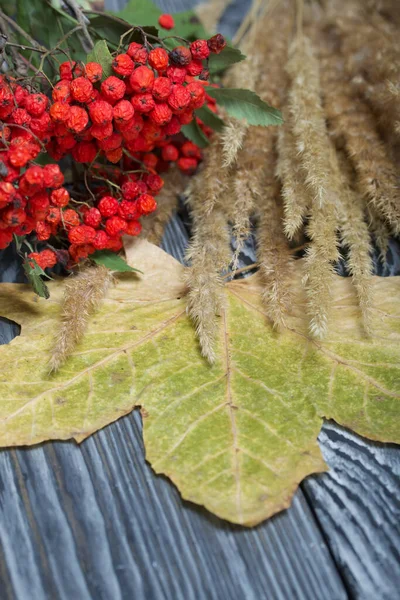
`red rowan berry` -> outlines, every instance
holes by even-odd
[[[190,76],[195,77],[200,75],[201,74],[203,70],[203,66],[201,61],[193,60],[192,61],[186,68],[187,74]]]
[[[16,124],[25,127],[29,127],[30,124],[32,120],[31,116],[26,109],[22,108],[15,108],[12,113],[10,117],[11,121]]]
[[[68,230],[79,225],[80,221],[80,218],[78,214],[75,210],[71,209],[66,209],[63,213],[62,218],[66,229]]]
[[[127,223],[127,228],[125,232],[126,235],[134,236],[138,236],[141,232],[142,231],[142,227],[139,221],[135,220],[132,220]]]
[[[105,196],[98,202],[98,209],[103,217],[109,217],[113,216],[117,214],[119,205],[118,201],[114,197],[110,196]]]
[[[11,230],[5,229],[0,229],[0,249],[3,249],[7,247],[11,242],[13,238],[13,233]]]
[[[44,221],[48,213],[50,205],[49,197],[47,191],[36,192],[31,198],[28,205],[28,209],[31,216],[34,216],[37,221]]]
[[[130,77],[129,81],[132,88],[137,93],[141,92],[142,93],[151,91],[155,79],[154,72],[146,66],[138,66],[134,71]]]
[[[93,245],[96,250],[102,250],[107,248],[109,241],[109,237],[106,232],[102,230],[98,230],[92,242]]]
[[[189,175],[193,175],[196,170],[198,165],[198,161],[194,158],[189,158],[183,157],[185,158],[180,158],[177,162],[177,164],[180,170]]]
[[[190,141],[186,141],[182,146],[181,149],[181,153],[186,157],[197,158],[199,161],[201,158],[201,153],[200,149],[197,145]]]
[[[52,133],[53,128],[53,124],[50,117],[49,113],[45,112],[39,117],[33,118],[30,125],[30,129],[39,139],[44,140]]]
[[[72,149],[77,143],[77,141],[73,135],[72,134],[68,134],[58,139],[58,143],[60,150],[65,151],[65,152]]]
[[[152,193],[156,194],[161,190],[164,185],[164,182],[162,178],[157,174],[149,173],[151,174],[146,174],[144,178],[145,182],[149,189]]]
[[[68,233],[68,237],[69,241],[73,244],[79,245],[88,244],[92,243],[96,235],[96,232],[94,228],[87,225],[78,225],[70,229]]]
[[[40,93],[31,94],[26,97],[25,103],[25,107],[28,112],[33,116],[37,117],[41,116],[46,109],[48,105],[48,98],[44,94]]]
[[[153,153],[151,152],[147,152],[149,153],[144,154],[142,158],[143,163],[146,167],[147,169],[151,171],[155,169],[157,165],[158,161],[158,157]],[[147,190],[147,184],[143,181],[145,180],[142,180],[137,183],[146,187],[143,191],[144,192],[148,191]]]
[[[193,119],[193,109],[189,108],[190,109],[185,110],[179,114],[179,118],[181,125],[186,125],[190,123]]]
[[[189,105],[191,101],[191,95],[184,86],[180,85],[175,85],[168,99],[168,103],[174,112],[181,112],[185,110]]]
[[[93,137],[94,138],[100,140],[104,139],[110,136],[113,132],[113,126],[111,122],[110,122],[100,125],[94,125],[90,128],[90,132]]]
[[[119,75],[124,76],[129,76],[133,71],[135,67],[134,63],[128,54],[121,54],[116,56],[112,63],[112,67],[115,72]]]
[[[62,102],[57,101],[51,106],[50,111],[50,115],[53,121],[60,122],[66,121],[68,119],[70,112],[70,105]]]
[[[216,34],[208,40],[207,41],[208,48],[209,48],[211,53],[219,54],[225,47],[227,43],[224,37],[220,34]]]
[[[97,154],[97,150],[96,145],[92,142],[87,142],[83,141],[85,142],[80,142],[75,145],[72,149],[71,153],[72,157],[76,162],[83,163],[88,163],[92,162],[95,158]]]
[[[2,213],[1,217],[3,222],[8,226],[12,227],[16,227],[23,223],[26,218],[26,212],[22,209],[15,209],[12,207],[5,209]]]
[[[75,61],[67,61],[63,63],[62,63],[59,67],[60,78],[66,80],[72,81],[73,77],[73,70],[76,65]]]
[[[102,76],[102,67],[99,63],[95,62],[90,62],[85,65],[85,72],[86,76],[92,84],[97,82],[101,80]]]
[[[152,121],[158,125],[163,126],[167,124],[171,120],[172,116],[172,112],[170,108],[167,103],[161,103],[155,105],[154,109],[149,113],[149,117]]]
[[[107,102],[103,100],[97,100],[90,104],[89,109],[90,118],[94,124],[100,125],[104,125],[109,122],[112,122],[113,116],[113,109],[112,105]]]
[[[129,201],[124,199],[119,206],[119,210],[118,213],[120,217],[128,221],[134,219],[136,220],[141,216],[139,211],[136,202]]]
[[[71,84],[70,81],[63,79],[57,83],[56,83],[52,91],[52,98],[54,102],[64,102],[68,103],[71,99],[71,95],[70,88]]]
[[[161,14],[158,20],[158,24],[164,29],[168,30],[172,29],[175,25],[174,20],[172,15],[168,14]]]
[[[122,185],[121,189],[123,197],[127,200],[134,200],[140,193],[140,188],[137,182],[135,181],[127,181]]]
[[[190,49],[193,59],[198,60],[202,60],[207,59],[210,53],[210,49],[209,48],[206,40],[196,40],[190,44]]]
[[[91,207],[93,208],[91,208],[85,212],[83,219],[85,224],[90,226],[96,229],[100,224],[102,220],[102,216],[100,212],[97,208]]]
[[[113,108],[113,116],[115,121],[120,124],[128,122],[133,118],[134,114],[134,109],[131,103],[127,100],[122,100],[116,104]]]
[[[122,147],[118,147],[118,148],[111,150],[106,151],[105,154],[106,159],[110,162],[114,164],[118,163],[122,157],[123,152]]]
[[[70,200],[70,196],[68,190],[63,187],[60,187],[60,188],[53,190],[50,195],[50,200],[52,204],[58,207],[62,207],[62,208],[67,206]]]
[[[148,53],[145,47],[141,44],[135,43],[137,42],[133,42],[128,46],[127,54],[133,59],[136,64],[140,64],[143,65],[147,63]]]
[[[175,162],[179,157],[179,152],[177,148],[172,144],[168,144],[162,148],[161,153],[163,160],[164,160],[168,162]]]
[[[194,82],[190,83],[186,86],[186,89],[189,93],[191,97],[190,107],[194,109],[200,108],[204,104],[205,100],[205,93],[204,86],[198,82]]]
[[[140,196],[139,197],[137,201],[139,210],[141,214],[145,215],[150,214],[150,213],[155,211],[157,207],[157,204],[153,196],[152,196],[148,194],[144,194]]]
[[[34,186],[40,188],[44,187],[44,172],[42,167],[38,166],[31,166],[24,172],[24,177],[30,186]]]
[[[71,82],[70,91],[71,89],[71,95],[74,100],[81,103],[86,103],[90,101],[93,90],[93,86],[91,82],[87,78],[83,77],[78,77]]]
[[[176,135],[176,134],[180,132],[181,128],[181,124],[179,120],[176,116],[173,116],[171,120],[163,129],[165,135],[170,136]]]
[[[155,106],[155,102],[151,94],[147,93],[142,93],[144,94],[139,94],[133,97],[131,101],[133,106],[135,110],[141,113],[147,113],[151,111]]]
[[[102,140],[98,140],[98,147],[102,149],[104,151],[109,151],[114,150],[119,147],[121,146],[122,140],[122,136],[116,132],[107,138]]]
[[[113,252],[117,252],[122,249],[123,245],[123,243],[120,237],[110,237],[108,242],[107,249],[111,250]]]
[[[126,87],[125,83],[120,79],[115,76],[111,76],[102,82],[101,87],[101,92],[104,97],[108,101],[113,103],[123,98],[124,94],[125,96]]]
[[[0,202],[6,204],[12,202],[17,193],[17,191],[14,186],[10,183],[0,181]]]
[[[44,221],[38,221],[36,224],[35,230],[36,232],[36,236],[39,241],[45,241],[49,239],[52,233],[51,227],[50,224],[49,224]]]
[[[28,235],[34,230],[36,225],[36,221],[31,217],[27,216],[27,217],[23,223],[19,226],[13,230],[15,234],[19,236]]]
[[[155,48],[150,52],[148,57],[148,61],[151,67],[157,71],[165,71],[168,66],[169,62],[169,58],[168,53],[165,49],[161,48]]]
[[[88,115],[85,109],[81,107],[75,106],[71,106],[68,117],[66,120],[66,124],[68,128],[71,132],[75,133],[79,133],[83,131],[86,127],[88,125],[89,119]]]
[[[172,50],[169,54],[170,61],[173,65],[183,67],[188,65],[192,61],[192,56],[190,50],[185,46],[178,46]]]
[[[107,234],[111,237],[119,236],[123,234],[126,230],[127,226],[127,221],[122,218],[117,216],[113,216],[106,220],[105,226]]]
[[[57,188],[61,186],[64,182],[64,176],[61,171],[59,165],[54,164],[50,164],[43,167],[44,185],[50,188]]]
[[[172,88],[172,84],[170,80],[166,77],[159,77],[155,79],[154,84],[152,90],[152,94],[154,98],[158,101],[166,100],[171,92]]]
[[[170,66],[167,69],[167,76],[173,84],[181,84],[185,81],[186,73],[186,69],[182,67]]]
[[[76,263],[87,258],[89,254],[93,253],[95,250],[93,244],[83,244],[81,245],[71,244],[68,250],[72,260]]]
[[[25,106],[25,103],[26,99],[29,94],[28,90],[21,86],[22,85],[17,85],[14,91],[14,99],[18,106],[19,107],[21,108]]]
[[[43,269],[53,267],[57,262],[57,257],[56,253],[49,249],[45,249],[39,253],[33,252],[28,254],[28,258],[30,258],[32,262],[34,261],[37,265]]]
[[[56,207],[50,207],[49,211],[46,217],[46,221],[54,225],[58,225],[60,223],[61,219],[61,213],[60,208]]]
[[[9,153],[9,160],[13,167],[22,167],[26,165],[33,158],[29,150],[25,147],[21,147],[19,148],[13,148]]]
[[[130,43],[127,50],[127,54],[132,58],[134,58],[136,52],[139,50],[143,49],[145,47],[141,44],[136,42],[131,42],[133,43]]]

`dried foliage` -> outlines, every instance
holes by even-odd
[[[227,129],[212,142],[204,168],[196,185],[194,218],[195,236],[190,255],[194,269],[189,280],[191,313],[196,322],[204,355],[212,358],[219,302],[220,273],[227,265],[226,223],[232,222],[236,246],[232,261],[233,269],[237,268],[239,253],[255,218],[257,222],[258,263],[264,287],[263,297],[267,313],[275,326],[285,322],[285,312],[290,306],[290,292],[287,282],[291,259],[288,243],[309,238],[305,256],[306,272],[303,282],[306,289],[310,332],[317,337],[323,337],[328,329],[335,269],[342,252],[352,279],[367,335],[371,330],[370,322],[372,259],[372,236],[379,249],[381,261],[385,261],[389,236],[400,232],[399,174],[396,165],[399,151],[396,136],[400,131],[400,5],[392,0],[310,0],[261,3],[255,0],[245,27],[241,28],[242,49],[252,60],[233,68],[226,79],[231,85],[251,87],[268,103],[283,110],[285,122],[281,128],[250,127],[229,121]]]
[[[70,278],[66,283],[62,309],[60,329],[56,334],[56,338],[49,364],[50,372],[55,372],[63,365],[85,333],[90,315],[95,311],[106,294],[112,281],[111,272],[103,265],[82,270],[79,274]]]

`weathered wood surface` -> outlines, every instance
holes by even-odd
[[[331,469],[329,473],[309,478],[297,493],[291,508],[253,530],[248,530],[221,522],[202,509],[182,501],[173,485],[167,479],[155,475],[144,459],[140,416],[136,411],[94,435],[80,446],[70,443],[47,443],[33,448],[0,452],[0,600],[50,599],[109,600],[204,600],[290,600],[333,600],[351,597],[366,600],[393,600],[399,597],[400,581],[400,449],[393,446],[371,443],[331,423],[325,424],[320,437],[321,448]],[[181,260],[188,235],[181,220],[176,217],[169,226],[164,239],[164,248]],[[11,249],[0,255],[0,279],[5,282],[20,279]],[[244,4],[238,0],[223,20],[233,26],[239,19]],[[7,343],[16,332],[12,324],[4,322],[0,324],[0,343]],[[166,10],[187,8],[191,0],[175,0],[162,3]],[[398,263],[398,249],[394,248],[393,271]],[[251,246],[245,261],[253,262]]]

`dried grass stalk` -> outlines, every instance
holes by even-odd
[[[232,2],[234,0],[210,0],[207,2],[201,3],[195,7],[195,11],[205,28],[207,32],[214,33],[216,30],[219,22],[223,14],[227,8]]]
[[[172,215],[177,208],[179,194],[183,193],[186,186],[186,176],[177,168],[171,167],[166,175],[163,176],[164,181],[164,185],[161,191],[157,196],[157,210],[149,216],[143,221],[142,236],[146,237],[151,242],[158,245],[161,241],[166,227]]]
[[[216,359],[215,348],[218,332],[217,317],[223,307],[223,282],[220,273],[229,266],[230,256],[229,234],[225,215],[221,210],[215,209],[211,212],[204,212],[203,204],[204,170],[191,182],[188,192],[188,203],[191,211],[193,222],[193,234],[186,258],[192,263],[187,271],[186,282],[189,290],[188,297],[188,306],[189,314],[196,327],[196,331],[200,344],[202,355],[212,364]]]
[[[84,270],[69,279],[66,284],[62,308],[61,323],[60,329],[57,333],[49,364],[50,372],[55,372],[62,366],[73,351],[75,347],[83,337],[87,327],[89,318],[96,310],[107,292],[112,281],[112,274],[105,266],[96,266]]]
[[[371,206],[367,206],[366,209],[368,226],[374,238],[377,247],[379,251],[379,257],[382,264],[386,263],[387,256],[387,252],[389,247],[389,241],[390,235],[387,224],[385,223]]]

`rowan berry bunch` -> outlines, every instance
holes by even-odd
[[[0,76],[0,248],[5,248],[15,236],[29,236],[29,261],[44,269],[59,263],[68,268],[99,250],[120,251],[122,235],[138,235],[141,230],[140,219],[154,211],[157,206],[155,197],[164,185],[161,175],[174,161],[184,173],[194,174],[202,157],[200,148],[181,134],[181,128],[196,120],[206,135],[212,133],[193,112],[206,103],[212,111],[216,111],[215,100],[207,94],[208,78],[207,60],[211,52],[219,53],[226,44],[223,36],[217,35],[208,40],[197,40],[169,51],[160,39],[151,45],[145,37],[144,43],[132,42],[121,52],[113,53],[111,68],[113,73],[104,78],[102,65],[97,62],[78,63],[68,60],[59,65],[59,77],[48,95],[37,91],[30,83],[21,84],[10,77]],[[71,161],[80,174],[78,181],[66,184],[58,162],[66,158]],[[37,162],[40,153],[47,154],[57,163],[42,166]]]

